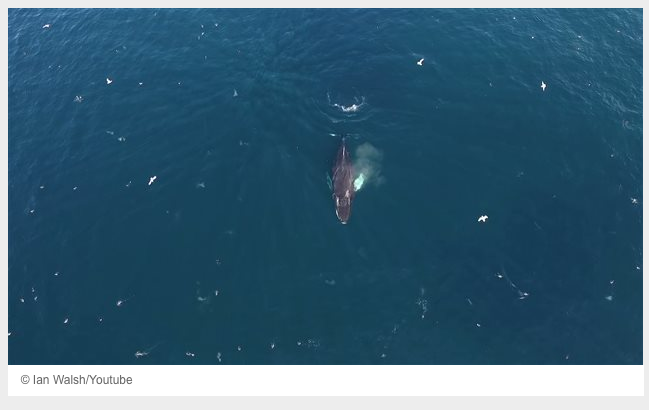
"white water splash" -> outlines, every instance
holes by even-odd
[[[381,165],[383,157],[383,153],[369,143],[364,143],[357,148],[354,163],[354,168],[357,175],[354,181],[354,187],[355,191],[358,191],[368,184],[380,185],[384,180],[381,174]]]
[[[365,104],[365,99],[362,95],[359,101],[358,97],[354,97],[355,102],[348,106],[341,104],[331,102],[331,98],[328,92],[327,94],[327,98],[330,105],[339,109],[345,113],[354,113],[359,111]]]
[[[350,106],[346,106],[335,104],[333,105],[339,108],[344,112],[347,113],[352,112],[356,112],[362,107],[363,103],[362,103],[358,105],[357,104],[353,104]]]

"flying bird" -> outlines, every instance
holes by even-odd
[[[150,178],[150,179],[148,183],[149,186],[153,184],[153,183],[157,178],[157,176],[153,176],[151,177]]]
[[[112,82],[113,81],[109,78],[106,78],[106,81],[107,85],[110,85]]]
[[[420,59],[417,63],[417,65],[422,66],[423,66],[424,58]]]
[[[545,90],[547,86],[542,80],[541,85],[542,91],[546,91]]]
[[[487,221],[488,217],[487,215],[483,215],[478,218],[478,222],[480,222],[485,223]]]

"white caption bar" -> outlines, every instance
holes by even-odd
[[[289,395],[386,395],[515,395],[644,395],[644,366],[203,366],[8,366],[8,395],[167,395],[171,396],[190,395],[268,395],[272,396]]]

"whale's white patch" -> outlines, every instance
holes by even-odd
[[[354,180],[354,191],[359,191],[362,187],[364,183],[365,179],[365,177],[363,173],[360,173],[358,177]]]

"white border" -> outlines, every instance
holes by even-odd
[[[527,0],[495,0],[487,1],[465,0],[440,0],[436,1],[414,0],[301,0],[218,0],[214,1],[204,0],[173,1],[167,0],[116,0],[108,2],[95,0],[75,0],[55,1],[29,0],[19,1],[11,0],[7,2],[8,8],[152,8],[317,8],[643,8],[643,2],[636,0],[625,0],[617,2],[598,0],[568,0],[564,1],[556,0],[537,1]]]
[[[644,366],[222,366],[8,366],[7,379],[8,394],[16,395],[253,395],[519,395],[644,395]],[[167,1],[130,1],[116,0],[111,2],[72,1],[52,2],[37,1],[9,2],[9,7],[261,7],[444,7],[521,7],[522,1],[495,1],[484,3],[463,0],[438,2],[408,1],[331,0],[306,3],[286,0],[267,2],[244,0],[233,2],[188,1],[175,3]],[[77,386],[40,390],[41,386],[21,385],[19,379],[22,374],[53,374],[122,374],[134,377],[134,385],[129,387],[101,387]],[[643,7],[640,1],[625,1],[605,4],[599,1],[551,1],[529,2],[523,7]],[[2,202],[3,242],[7,240],[7,197]],[[7,161],[7,115],[3,114],[4,126],[3,158]],[[2,168],[3,196],[8,193],[7,166]],[[2,249],[4,266],[8,266],[6,241]],[[4,302],[2,318],[7,326],[7,304]],[[1,31],[4,38],[3,47],[7,47],[7,29]],[[2,67],[4,78],[8,78],[6,63]],[[3,295],[7,296],[7,282],[3,281]],[[7,358],[7,344],[3,341],[2,348]],[[643,65],[647,67],[646,54],[643,49]],[[3,88],[8,96],[8,85],[5,80]],[[3,113],[8,113],[6,96]],[[648,150],[643,145],[643,157]],[[2,58],[7,58],[6,48]],[[643,233],[646,226],[643,218]],[[646,350],[646,337],[643,344]]]

